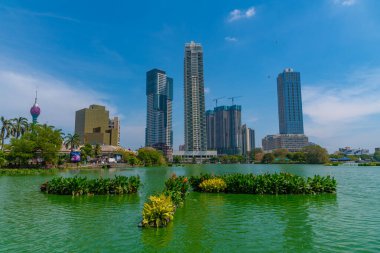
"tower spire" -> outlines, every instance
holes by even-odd
[[[37,124],[37,119],[40,114],[41,110],[38,104],[37,103],[37,98],[38,92],[37,94],[37,90],[36,88],[35,102],[33,106],[31,107],[30,112],[32,117],[33,123],[33,124]]]

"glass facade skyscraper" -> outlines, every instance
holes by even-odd
[[[304,134],[303,120],[302,103],[301,90],[300,73],[293,71],[293,69],[288,68],[278,75],[277,80],[278,105],[279,121],[279,126],[280,134]]]
[[[206,115],[207,141],[207,145],[208,149],[213,150],[217,150],[218,154],[227,154],[234,155],[243,153],[242,152],[241,109],[241,105],[234,105],[230,106],[220,106],[216,107],[212,110],[207,111]]]
[[[172,111],[173,89],[173,79],[167,76],[164,70],[154,69],[148,71],[146,75],[146,85],[147,107],[146,132],[145,145],[147,146],[165,148],[172,148],[173,144],[172,123]]]
[[[184,122],[185,130],[184,128],[185,150],[188,151],[207,151],[206,123],[205,116],[205,106],[204,83],[203,60],[203,50],[201,44],[193,42],[185,44],[184,67]]]

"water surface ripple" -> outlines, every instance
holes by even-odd
[[[106,196],[80,197],[45,195],[39,192],[39,185],[53,176],[0,176],[0,252],[241,252],[380,252],[380,169],[375,167],[333,167],[302,165],[203,165],[195,166],[160,168],[133,168],[92,171],[75,171],[60,173],[64,176],[83,175],[90,177],[107,177],[117,175],[140,175],[144,184],[138,194],[123,196]],[[140,220],[143,203],[149,195],[160,191],[163,187],[163,181],[173,173],[180,175],[196,175],[207,172],[216,174],[230,172],[254,173],[277,172],[286,171],[303,176],[312,176],[316,174],[334,176],[338,182],[338,191],[336,195],[320,195],[312,196],[298,195],[276,196],[262,196],[231,194],[202,194],[193,192],[189,194],[184,207],[177,210],[173,223],[163,229],[143,229],[136,227]]]

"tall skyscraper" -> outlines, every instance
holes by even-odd
[[[233,105],[231,106],[221,106],[215,107],[213,111],[211,110],[207,111],[206,116],[207,140],[208,148],[212,150],[217,150],[218,154],[241,154],[242,143],[241,126],[241,105]]]
[[[246,156],[250,154],[250,152],[254,151],[255,147],[255,131],[252,129],[246,126],[246,124],[245,123],[242,127],[242,154]]]
[[[207,151],[206,123],[205,116],[204,76],[203,67],[203,50],[201,44],[193,42],[185,44],[184,69],[184,103],[185,149],[187,151]]]
[[[157,148],[163,150],[172,149],[173,144],[172,121],[172,111],[173,89],[173,79],[167,76],[164,70],[154,69],[148,71],[146,75],[146,85],[147,105],[146,134],[145,145]]]
[[[302,102],[301,91],[300,72],[295,72],[290,68],[286,68],[283,72],[278,75],[277,80],[278,103],[279,125],[280,135],[267,135],[262,140],[263,149],[266,151],[271,151],[277,149],[287,149],[292,152],[300,151],[305,146],[309,145],[308,138],[304,133],[303,121]]]
[[[304,134],[302,104],[301,91],[300,72],[295,72],[290,68],[286,68],[283,72],[278,75],[277,81],[278,103],[279,122],[279,126],[280,134]]]
[[[96,144],[105,145],[120,146],[120,122],[118,117],[114,117],[113,119],[109,119],[109,112],[104,106],[98,105],[90,105],[90,107],[86,108],[76,111],[75,126],[75,133],[79,135],[81,145],[82,144],[89,144],[94,145]]]

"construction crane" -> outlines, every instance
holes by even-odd
[[[234,105],[234,99],[242,97],[243,96],[233,96],[235,97],[230,97],[226,99],[231,99],[232,105]]]
[[[217,107],[218,101],[219,100],[225,98],[225,96],[221,97],[211,100],[214,101],[215,101],[215,107]]]

